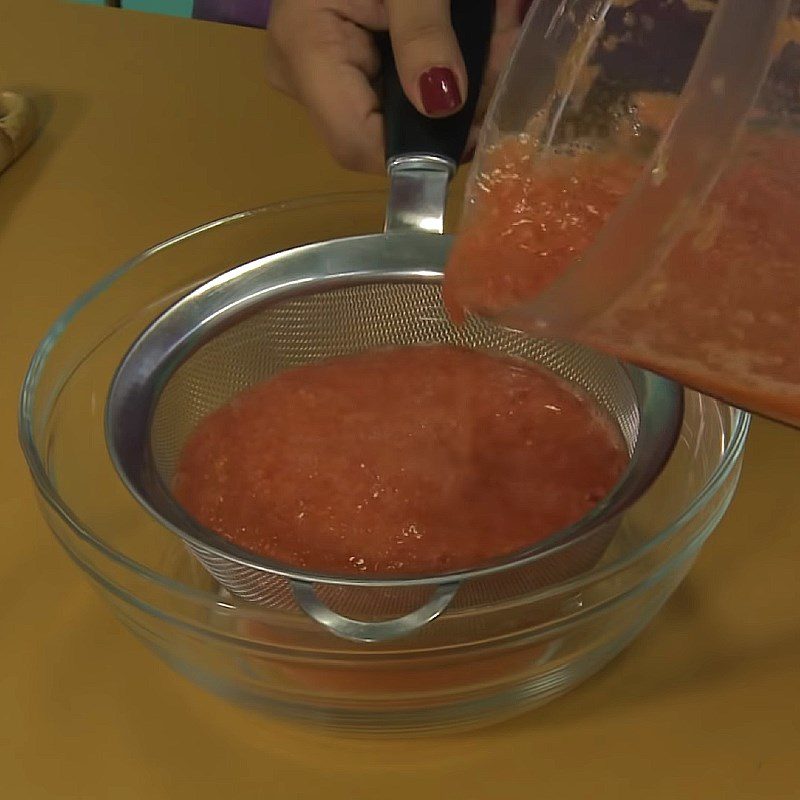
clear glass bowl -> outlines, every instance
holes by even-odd
[[[178,236],[137,256],[80,298],[57,321],[35,354],[21,393],[20,435],[45,518],[71,557],[90,576],[122,621],[166,662],[198,684],[242,704],[354,734],[371,731],[418,732],[472,726],[519,713],[564,693],[611,660],[651,619],[684,577],[701,547],[726,510],[736,486],[749,422],[747,415],[700,394],[687,392],[684,426],[675,452],[660,479],[624,517],[604,558],[589,572],[510,602],[443,614],[418,635],[381,645],[357,644],[338,639],[298,612],[261,608],[225,594],[186,551],[178,539],[149,516],[123,487],[109,459],[103,432],[104,403],[113,372],[129,345],[155,315],[192,287],[231,266],[302,243],[381,230],[384,197],[373,193],[323,197],[275,205],[227,217]]]

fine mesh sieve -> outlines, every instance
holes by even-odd
[[[124,483],[145,508],[180,537],[210,573],[235,596],[287,611],[300,609],[337,636],[363,642],[382,641],[419,631],[446,609],[449,615],[510,602],[535,590],[580,574],[597,563],[615,532],[618,514],[641,496],[661,470],[674,446],[682,420],[682,390],[676,384],[573,344],[532,338],[483,320],[470,319],[464,327],[453,326],[445,314],[439,288],[451,238],[442,234],[447,185],[464,147],[475,107],[493,15],[493,3],[483,0],[452,3],[452,21],[462,47],[469,76],[469,94],[462,112],[441,121],[422,118],[405,98],[395,72],[387,39],[382,40],[384,105],[390,185],[385,233],[304,245],[236,267],[195,289],[160,315],[135,342],[116,371],[106,404],[106,437],[111,458]],[[613,491],[586,517],[528,550],[475,569],[411,577],[357,577],[311,573],[254,555],[198,524],[173,498],[170,488],[182,446],[198,421],[242,390],[285,369],[325,358],[374,348],[444,342],[539,363],[586,392],[616,420],[631,455],[629,467]]]
[[[372,641],[407,634],[427,623],[449,606],[451,612],[510,601],[539,588],[568,579],[594,566],[614,534],[618,513],[643,494],[670,455],[682,419],[682,391],[675,384],[575,344],[530,337],[473,317],[462,327],[451,324],[443,308],[440,290],[441,270],[449,237],[427,233],[389,233],[304,246],[239,267],[196,289],[165,312],[140,336],[123,361],[112,384],[106,411],[109,448],[117,468],[129,488],[154,515],[183,538],[188,548],[220,583],[239,597],[280,609],[302,609],[339,636]],[[253,555],[195,523],[173,498],[169,490],[183,443],[198,422],[240,391],[283,370],[325,358],[375,348],[425,343],[447,343],[518,358],[543,366],[588,394],[616,420],[632,458],[628,469],[611,494],[585,519],[525,552],[471,570],[445,574],[386,579],[314,574]]]

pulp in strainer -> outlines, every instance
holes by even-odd
[[[420,345],[367,351],[290,368],[246,390],[201,421],[182,450],[174,480],[174,495],[198,522],[247,550],[294,567],[331,574],[430,574],[469,568],[533,545],[582,518],[612,489],[628,463],[628,450],[616,424],[588,396],[546,370],[520,360],[447,345]]]

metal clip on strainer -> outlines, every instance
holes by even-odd
[[[475,318],[458,328],[446,318],[439,289],[451,238],[442,234],[447,185],[463,149],[475,106],[493,18],[493,2],[454,2],[453,20],[467,63],[470,88],[466,109],[448,120],[430,120],[419,115],[403,96],[387,41],[382,41],[388,163],[391,185],[384,233],[306,245],[264,257],[225,272],[180,299],[144,331],[125,356],[112,382],[106,407],[106,433],[111,458],[128,489],[159,520],[178,535],[212,575],[233,594],[277,609],[301,610],[337,636],[363,642],[383,641],[417,632],[448,608],[453,612],[508,601],[591,568],[603,554],[616,528],[615,518],[648,488],[671,453],[682,419],[682,390],[676,384],[573,344],[534,339]],[[450,343],[526,359],[548,368],[586,391],[616,419],[631,454],[630,468],[611,494],[590,515],[535,547],[473,570],[402,578],[356,577],[311,573],[253,555],[197,524],[173,498],[170,489],[182,445],[198,421],[242,390],[282,370],[319,359],[376,347],[437,342]]]

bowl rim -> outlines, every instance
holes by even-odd
[[[80,312],[124,276],[153,256],[190,238],[238,221],[265,214],[272,215],[306,208],[351,202],[383,201],[384,193],[375,191],[336,192],[284,200],[220,217],[179,233],[147,248],[123,263],[75,299],[52,324],[35,350],[23,379],[18,409],[18,433],[20,444],[34,482],[47,504],[75,535],[103,556],[125,569],[183,598],[230,609],[232,605],[210,591],[188,585],[136,560],[113,547],[87,527],[61,496],[49,475],[33,434],[33,413],[39,381],[49,357],[57,342]],[[525,602],[533,603],[573,589],[589,580],[599,581],[628,567],[660,544],[700,511],[734,466],[743,449],[750,423],[750,414],[730,406],[734,414],[730,436],[719,461],[711,474],[692,500],[668,524],[641,546],[608,564],[578,576],[531,593]],[[275,614],[275,609],[257,609],[262,614]],[[235,605],[236,612],[244,610]]]

